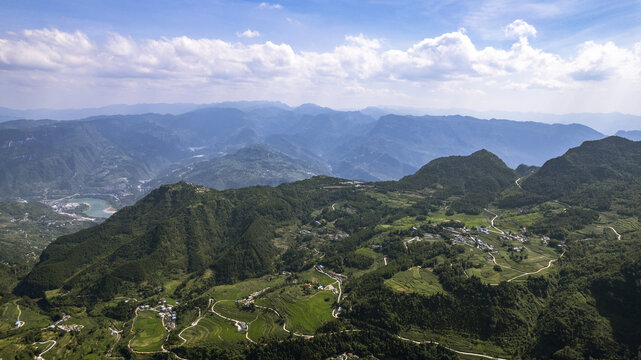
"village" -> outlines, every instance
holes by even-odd
[[[66,332],[79,331],[84,327],[83,325],[75,324],[60,324],[69,320],[70,320],[71,316],[63,313],[61,319],[50,325],[46,328],[55,329],[57,328]]]
[[[177,313],[171,305],[167,305],[166,298],[161,298],[158,305],[156,307],[152,307],[148,305],[142,305],[138,307],[137,311],[140,310],[142,311],[147,310],[155,311],[162,320],[163,325],[166,330],[171,330],[176,327]]]

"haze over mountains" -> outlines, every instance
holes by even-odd
[[[378,118],[370,111],[338,111],[309,104],[294,108],[276,102],[236,102],[219,104],[179,114],[104,115],[69,121],[35,120],[6,121],[0,124],[0,164],[5,171],[0,175],[0,189],[3,198],[52,198],[80,193],[111,197],[116,204],[129,203],[164,181],[172,182],[182,178],[220,189],[256,184],[273,185],[319,174],[371,181],[398,179],[412,173],[431,160],[442,156],[466,155],[485,148],[497,155],[514,169],[520,164],[538,165],[587,140],[599,139],[605,135],[582,125],[565,125],[503,120],[485,120],[461,116],[415,116],[385,115]],[[200,106],[187,104],[161,105],[104,108],[99,111],[178,111]],[[216,171],[222,166],[232,167],[233,156],[241,157],[252,153],[254,161],[239,161],[234,166],[242,172]],[[254,173],[255,177],[240,176],[245,180],[238,182],[239,173]],[[241,148],[261,144],[245,152],[237,153]],[[258,158],[276,160],[270,163],[256,162]],[[61,114],[69,116],[83,112]]]
[[[547,162],[519,184],[514,182],[519,175],[495,155],[483,149],[467,156],[452,156],[435,159],[399,181],[359,183],[323,176],[273,187],[251,187],[218,191],[181,182],[159,187],[132,206],[126,207],[98,226],[56,239],[43,253],[39,261],[14,289],[17,295],[43,299],[50,308],[89,308],[73,315],[88,324],[114,318],[124,328],[138,320],[142,296],[148,302],[174,299],[178,316],[187,318],[176,329],[188,329],[192,318],[224,317],[218,311],[252,319],[264,316],[265,305],[256,305],[253,310],[235,306],[225,307],[209,299],[237,296],[239,287],[262,288],[265,283],[277,287],[248,299],[277,307],[284,317],[260,319],[271,326],[249,324],[277,339],[271,329],[290,326],[299,315],[292,310],[318,294],[339,300],[326,310],[333,313],[302,346],[346,332],[367,331],[394,336],[414,346],[403,331],[410,327],[417,338],[437,338],[440,344],[469,350],[470,345],[447,340],[453,336],[476,341],[475,356],[487,354],[518,359],[557,359],[568,353],[577,358],[633,358],[639,350],[639,311],[635,306],[641,298],[638,234],[641,143],[617,137],[586,142]],[[254,336],[261,345],[245,347],[235,357],[215,349],[235,347],[221,338],[206,342],[209,330],[203,335],[161,339],[156,347],[194,358],[211,358],[215,353],[222,358],[304,358],[305,350],[296,348],[291,337],[265,343],[249,330],[236,344]],[[338,295],[317,285],[307,290],[295,278],[324,273],[324,268],[332,269],[332,284],[346,283]],[[75,354],[82,345],[80,340],[58,350]],[[213,312],[202,315],[192,309],[207,303]],[[513,196],[534,201],[525,206],[508,201]],[[145,348],[130,341],[131,346],[120,345],[124,352]],[[140,332],[122,332],[125,339],[141,338]],[[491,223],[486,227],[471,227],[474,222]],[[537,266],[528,272],[514,269],[526,266]],[[365,346],[352,351],[367,352],[371,347]],[[385,353],[384,359],[394,359],[396,354]],[[444,358],[425,354],[416,358]],[[17,344],[6,348],[18,352]],[[596,192],[602,201],[593,202]],[[611,226],[618,226],[624,237]],[[608,236],[611,228],[617,237]]]
[[[621,113],[578,113],[556,114],[533,112],[503,111],[483,111],[460,108],[450,108],[446,109],[390,106],[376,106],[358,110],[363,114],[377,119],[382,116],[391,114],[421,116],[428,114],[438,116],[452,115],[457,114],[485,119],[505,119],[519,121],[530,121],[551,124],[581,124],[592,128],[607,135],[613,135],[618,131],[641,130],[641,116]],[[176,115],[208,107],[222,107],[249,110],[268,107],[273,107],[285,110],[292,110],[296,108],[277,101],[228,101],[216,103],[204,104],[180,103],[163,103],[127,105],[119,104],[93,108],[69,109],[15,109],[0,107],[0,122],[13,120],[28,119],[71,120],[104,115],[132,115],[148,113],[171,114]],[[310,105],[301,105],[299,109]]]

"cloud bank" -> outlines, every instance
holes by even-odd
[[[458,98],[479,96],[496,97],[517,91],[537,90],[537,100],[549,93],[564,91],[576,94],[589,90],[597,84],[618,84],[622,91],[638,90],[641,76],[641,41],[631,48],[620,47],[611,42],[602,43],[588,42],[578,45],[573,56],[565,57],[532,46],[529,39],[536,36],[536,28],[522,20],[517,20],[505,27],[506,37],[516,41],[508,48],[488,47],[478,48],[464,29],[421,40],[406,49],[385,48],[383,39],[369,38],[362,34],[346,36],[343,43],[326,52],[299,51],[287,44],[268,41],[249,44],[236,43],[217,39],[180,37],[138,40],[115,33],[109,35],[107,41],[98,42],[79,30],[71,33],[53,29],[26,30],[0,38],[0,92],[8,94],[10,88],[35,91],[63,85],[70,96],[77,88],[79,93],[88,87],[102,87],[104,92],[123,93],[152,89],[154,94],[168,94],[166,99],[161,95],[157,101],[185,101],[188,94],[199,90],[204,101],[219,100],[216,96],[222,93],[248,98],[255,96],[259,98],[278,97],[283,100],[324,102],[336,106],[346,106],[344,93],[362,97],[364,103],[390,101],[407,104],[425,101],[425,92],[437,92],[431,105],[453,106],[455,97],[443,94],[459,92]],[[248,29],[238,37],[255,38],[261,34]],[[155,101],[138,97],[135,101]]]

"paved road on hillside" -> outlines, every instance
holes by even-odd
[[[621,240],[621,235],[611,226],[608,227],[616,234],[618,240]]]

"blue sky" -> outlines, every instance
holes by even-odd
[[[465,107],[477,110],[510,110],[556,112],[624,112],[641,114],[641,79],[641,1],[410,1],[398,0],[358,1],[322,0],[288,1],[21,1],[0,2],[0,106],[66,108],[142,102],[212,102],[226,100],[257,99],[280,100],[293,105],[308,101],[344,109],[372,105],[396,105],[439,108]]]

